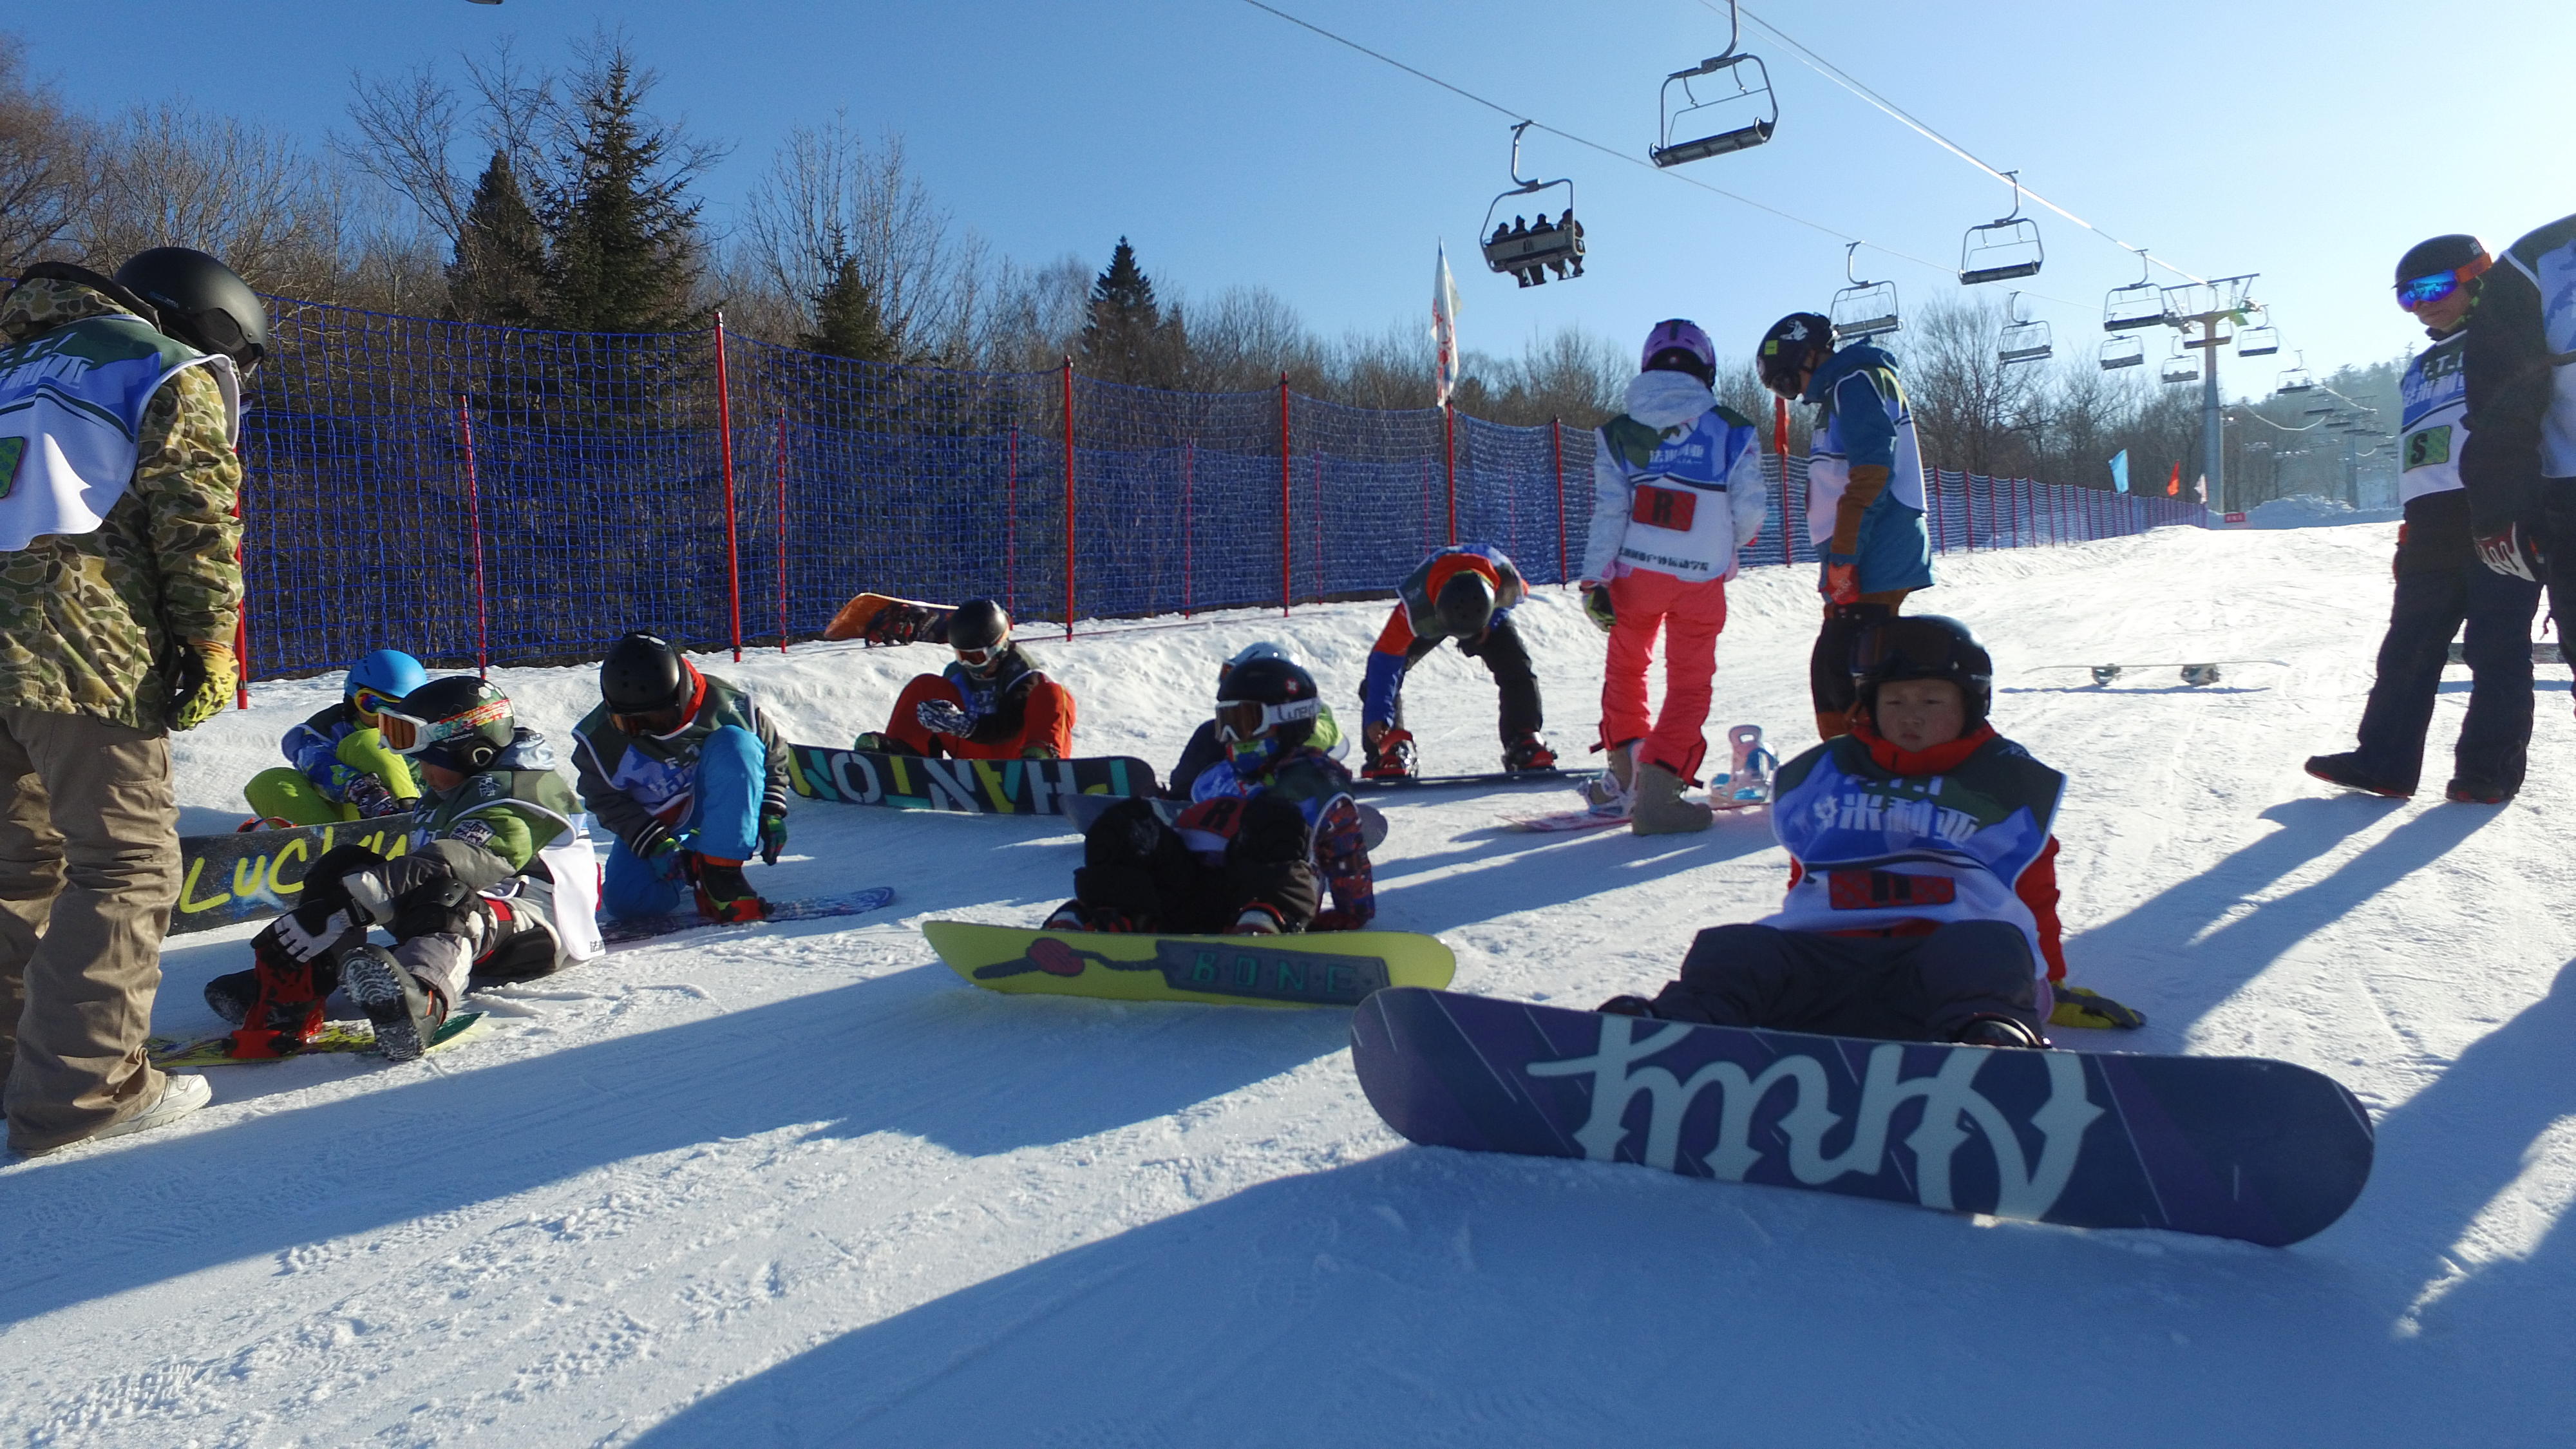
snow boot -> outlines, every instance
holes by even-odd
[[[2048,1043],[2028,1026],[2012,1018],[1995,1014],[1978,1014],[1962,1024],[1952,1035],[1951,1040],[1961,1044],[2028,1049],[2045,1049]]]
[[[352,950],[342,959],[341,987],[372,1023],[379,1052],[392,1061],[408,1061],[420,1057],[435,1039],[448,1014],[448,1005],[439,991],[406,968],[387,949],[369,944]]]
[[[695,855],[691,853],[689,874],[693,883],[697,907],[703,919],[718,923],[744,923],[764,920],[767,915],[767,903],[748,884],[743,875],[741,861]]]
[[[1636,741],[1606,746],[1605,769],[1603,775],[1582,784],[1580,792],[1586,803],[1596,814],[1626,814],[1634,797],[1635,758]]]
[[[1502,767],[1507,772],[1554,770],[1557,766],[1557,757],[1537,732],[1522,732],[1506,741],[1502,758]]]
[[[1277,935],[1285,932],[1284,918],[1276,909],[1266,904],[1254,903],[1243,908],[1236,921],[1224,934],[1241,935]]]
[[[1418,759],[1414,738],[1409,732],[1400,728],[1389,729],[1377,745],[1364,745],[1363,777],[1375,780],[1410,779],[1417,773]]]
[[[2363,769],[2357,751],[2339,754],[2314,756],[2305,761],[2305,771],[2313,777],[2346,788],[2395,799],[2411,798],[2415,787],[2412,781],[2402,785],[2378,779]]]
[[[2453,778],[2446,789],[2446,797],[2450,802],[2492,805],[2502,805],[2510,802],[2516,793],[2513,789],[2492,783]]]
[[[1656,1015],[1652,1001],[1647,998],[1632,994],[1621,994],[1608,999],[1593,1009],[1599,1013],[1612,1014],[1651,1019]]]
[[[203,988],[204,1000],[217,1016],[229,1025],[237,1027],[244,1024],[259,998],[259,973],[255,969],[221,975],[208,981]]]
[[[1683,783],[1678,775],[1658,763],[1648,761],[1637,768],[1635,797],[1631,807],[1631,830],[1638,835],[1693,833],[1710,828],[1714,814],[1709,804],[1682,799]]]

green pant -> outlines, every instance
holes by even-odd
[[[256,814],[265,819],[280,819],[299,826],[340,823],[360,819],[356,807],[329,798],[308,778],[291,767],[277,767],[259,773],[245,786],[244,796]],[[420,793],[407,760],[384,747],[379,730],[368,728],[354,731],[340,742],[335,751],[341,764],[378,778],[397,799],[416,800]]]

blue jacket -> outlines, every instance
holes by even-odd
[[[1924,522],[1925,480],[1915,426],[1892,356],[1864,342],[1835,351],[1816,371],[1803,400],[1819,408],[1812,438],[1807,500],[1809,537],[1820,553],[1828,553],[1839,504],[1853,466],[1888,468],[1889,482],[1863,515],[1853,555],[1862,592],[1925,588],[1932,584],[1930,539]]]

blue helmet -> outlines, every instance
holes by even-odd
[[[415,657],[401,650],[381,649],[368,655],[349,670],[344,683],[344,699],[353,698],[361,688],[390,700],[399,699],[410,694],[427,682],[426,670]]]

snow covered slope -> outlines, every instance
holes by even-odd
[[[2149,1029],[2082,1047],[2274,1055],[2335,1074],[2380,1116],[2379,1169],[2347,1219],[2288,1251],[2148,1233],[2063,1231],[1606,1167],[1412,1149],[1377,1124],[1347,1067],[1345,1013],[1112,1005],[976,992],[934,961],[912,924],[924,914],[1028,923],[1066,894],[1077,842],[1048,824],[799,805],[790,860],[752,878],[778,896],[886,882],[902,894],[891,918],[697,933],[494,998],[499,1025],[479,1044],[398,1069],[345,1058],[215,1070],[216,1105],[180,1127],[0,1170],[0,1432],[11,1442],[110,1446],[427,1444],[920,1445],[2564,1445],[2576,1436],[2576,1235],[2559,1227],[2576,1183],[2576,949],[2565,855],[2576,759],[2565,669],[2546,666],[2531,784],[2506,810],[2340,796],[2299,773],[2305,754],[2348,746],[2386,604],[2390,524],[2148,538],[1948,559],[1928,607],[1967,617],[1995,646],[2000,724],[2070,776],[2061,871],[2075,977],[2147,1010]],[[1698,926],[1768,911],[1784,873],[1759,817],[1680,839],[1500,834],[1502,812],[1559,798],[1544,792],[1397,800],[1379,874],[1384,925],[1439,933],[1460,955],[1459,989],[1582,1006],[1663,979]],[[1199,717],[1217,659],[1256,637],[1293,638],[1349,715],[1383,605],[1348,605],[1036,646],[1081,696],[1083,748],[1170,761]],[[1759,721],[1785,749],[1804,744],[1812,590],[1773,568],[1737,586],[1712,727]],[[845,741],[935,652],[821,646],[704,664],[758,687],[801,739]],[[227,825],[285,725],[328,699],[330,684],[261,686],[258,707],[180,740],[192,827]],[[1429,769],[1490,766],[1494,696],[1480,666],[1445,651],[1418,669],[1408,700]],[[1524,611],[1560,747],[1589,743],[1602,644],[1567,595],[1549,592]],[[175,943],[157,1026],[209,1030],[198,985],[245,960],[239,930]],[[535,719],[560,730],[586,702],[583,670],[502,674]],[[2075,664],[2270,658],[2199,690],[2155,670],[2098,690]],[[2439,787],[2465,674],[2445,691],[2427,778]]]

